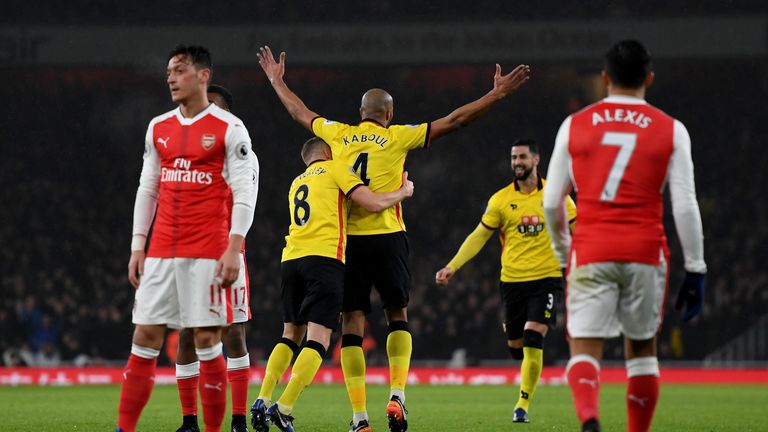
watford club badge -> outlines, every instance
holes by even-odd
[[[209,150],[215,145],[216,139],[216,135],[214,134],[203,134],[201,138],[201,142],[202,146],[205,150]]]

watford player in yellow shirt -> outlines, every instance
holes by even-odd
[[[370,293],[374,286],[380,295],[389,329],[386,345],[390,368],[390,398],[386,409],[391,432],[406,431],[405,389],[412,349],[412,341],[407,322],[407,310],[411,278],[408,266],[409,248],[401,205],[377,214],[353,204],[349,219],[348,257],[344,290],[341,363],[353,412],[352,432],[366,432],[368,419],[365,388],[365,362],[362,346],[365,317],[371,310]],[[283,80],[285,69],[285,52],[276,62],[269,47],[262,47],[258,55],[260,64],[281,101],[293,119],[329,144],[334,158],[350,167],[372,191],[392,191],[398,187],[406,156],[410,150],[429,146],[430,142],[470,123],[528,80],[530,68],[521,64],[509,74],[501,75],[501,68],[497,63],[492,90],[480,98],[455,110],[448,115],[432,122],[413,125],[391,125],[394,110],[392,97],[382,89],[371,89],[363,95],[359,111],[361,122],[355,126],[329,120],[308,109],[301,99],[289,89]]]
[[[456,272],[480,251],[494,232],[498,231],[502,249],[501,256],[501,278],[500,289],[506,315],[503,327],[508,339],[507,343],[513,358],[522,361],[520,395],[513,414],[513,422],[530,422],[527,413],[541,373],[543,360],[543,340],[549,327],[555,323],[555,301],[560,297],[563,290],[563,277],[559,262],[551,249],[549,235],[544,225],[543,208],[543,187],[545,182],[537,171],[540,158],[538,146],[534,140],[518,140],[511,147],[511,165],[514,176],[513,182],[493,195],[477,228],[465,239],[458,252],[448,264],[436,273],[436,283],[446,286]],[[573,224],[576,216],[576,208],[569,196],[567,203],[568,220]]]
[[[391,207],[413,194],[413,183],[407,179],[407,172],[403,173],[400,187],[392,192],[374,193],[343,163],[333,160],[330,148],[321,138],[313,137],[304,144],[301,155],[308,168],[293,180],[288,196],[291,223],[282,255],[281,276],[284,329],[281,342],[276,345],[270,355],[259,395],[252,407],[252,424],[255,430],[261,432],[269,430],[268,420],[282,431],[294,432],[292,410],[300,394],[312,381],[328,348],[332,331],[337,327],[342,304],[347,221],[350,200],[370,212],[375,213]],[[276,384],[288,367],[306,333],[307,341],[296,358],[289,383],[276,403],[271,403],[272,394]]]

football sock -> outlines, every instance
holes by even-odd
[[[586,421],[592,418],[599,419],[599,364],[595,358],[588,355],[581,354],[572,357],[569,361],[566,367],[566,373],[569,385],[571,389],[577,416],[582,424]]]
[[[197,406],[199,379],[199,372],[200,362],[196,362],[184,365],[176,364],[176,377],[183,416],[197,416]]]
[[[276,385],[289,366],[298,348],[297,344],[287,338],[283,338],[280,343],[276,344],[271,353],[268,360],[264,376],[258,397],[266,402],[271,402],[274,389]]]
[[[341,362],[346,386],[354,417],[362,419],[367,419],[365,376],[366,369],[364,353],[362,349],[362,337],[351,334],[344,334],[342,337]]]
[[[310,385],[321,364],[326,351],[322,344],[313,340],[309,340],[299,354],[293,366],[290,380],[278,401],[277,401],[280,412],[287,414],[291,413],[295,404],[303,390]]]
[[[389,324],[389,333],[386,346],[390,369],[390,396],[397,395],[403,403],[405,399],[404,392],[408,376],[412,349],[412,337],[409,331],[407,322],[403,321],[394,321]]]
[[[250,361],[249,356],[247,353],[245,356],[237,358],[227,358],[227,378],[231,388],[232,406],[232,415],[245,415],[248,401],[248,387],[250,376]]]
[[[124,379],[122,385],[118,413],[118,427],[125,432],[134,432],[141,412],[149,399],[153,388],[157,357],[160,351],[133,344],[131,353],[123,372]]]
[[[222,354],[222,344],[219,343],[211,347],[203,348],[196,348],[196,353],[200,361],[200,380],[199,385],[203,414],[203,418],[206,432],[220,432],[225,413],[227,400],[227,381],[226,362]]]
[[[626,365],[628,380],[627,394],[628,432],[644,432],[649,431],[659,394],[659,372],[658,361],[656,357],[641,357],[627,360]]]
[[[519,398],[515,408],[521,408],[529,412],[529,404],[533,397],[541,374],[543,363],[543,336],[538,332],[531,330],[524,330],[524,344],[523,351],[524,355],[521,367],[521,381]]]

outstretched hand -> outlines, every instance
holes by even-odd
[[[259,47],[259,52],[257,55],[260,64],[271,84],[273,84],[277,81],[282,81],[285,70],[285,64],[286,52],[280,52],[279,61],[276,62],[271,49],[267,46]]]
[[[408,198],[412,196],[414,192],[414,184],[412,181],[408,180],[408,172],[404,170],[402,177],[402,183],[401,187],[404,193],[405,198]]]
[[[496,71],[494,77],[494,86],[492,91],[502,97],[504,97],[515,91],[530,79],[530,66],[522,64],[517,66],[513,71],[505,75],[501,75],[501,66],[496,63]]]

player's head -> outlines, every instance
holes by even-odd
[[[207,93],[209,101],[215,104],[219,107],[227,111],[231,111],[233,102],[233,97],[231,93],[225,87],[213,84],[208,86]]]
[[[537,174],[537,168],[540,160],[539,147],[535,140],[531,139],[519,139],[511,145],[511,165],[515,180],[519,180],[523,181],[528,179],[533,174]]]
[[[361,119],[372,119],[382,123],[385,127],[390,123],[393,117],[393,98],[389,93],[381,89],[375,88],[367,91],[362,97],[360,111]]]
[[[301,152],[301,156],[305,164],[308,166],[313,162],[323,160],[332,160],[332,153],[328,144],[320,138],[316,137],[312,137],[303,144]]]
[[[624,40],[615,44],[606,52],[604,68],[602,75],[606,85],[626,89],[638,89],[650,86],[652,84],[654,76],[652,69],[652,64],[650,54],[646,48],[639,42],[635,40]]]
[[[171,91],[172,100],[179,104],[183,104],[192,99],[206,94],[206,90],[212,75],[212,66],[210,53],[205,47],[197,46],[178,45],[168,54],[167,75],[167,82]]]

